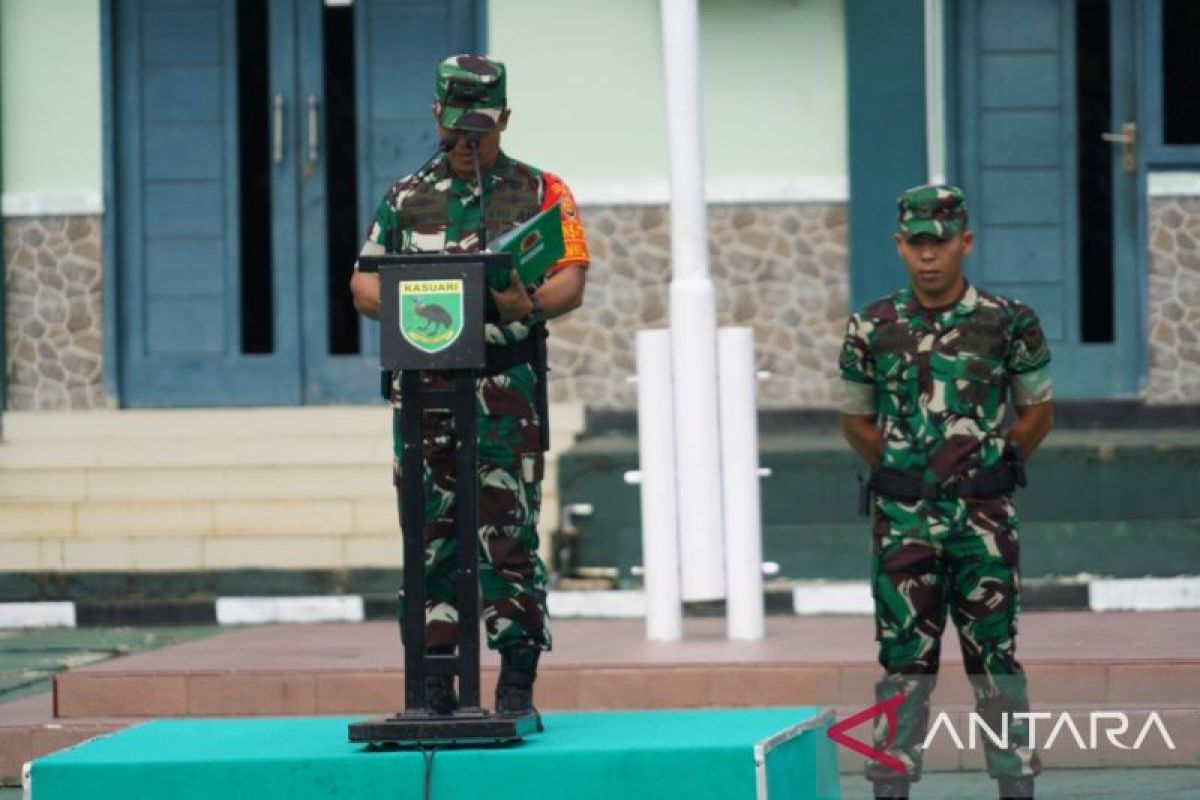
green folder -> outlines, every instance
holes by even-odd
[[[508,253],[512,256],[511,267],[516,270],[523,285],[527,287],[534,285],[542,278],[550,267],[561,259],[565,251],[563,236],[560,204],[556,203],[518,226],[493,240],[488,248],[489,252]],[[493,269],[488,272],[487,281],[491,289],[502,291],[509,286],[509,273],[501,269]]]

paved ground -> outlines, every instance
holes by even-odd
[[[1036,794],[1038,800],[1089,800],[1096,798],[1128,800],[1132,798],[1154,798],[1158,800],[1186,800],[1200,797],[1200,769],[1122,769],[1064,770],[1045,773],[1038,780]],[[997,797],[995,784],[985,776],[953,773],[938,773],[925,776],[911,794],[912,800],[981,800]],[[869,785],[859,776],[843,776],[842,793],[844,800],[857,800],[870,797]]]
[[[275,625],[242,630],[228,626],[131,627],[0,631],[0,703],[47,691],[53,673],[86,666],[91,670],[166,669],[188,666],[213,669],[264,668],[310,668],[335,664],[341,668],[376,668],[398,665],[400,652],[394,623],[373,623],[358,625]],[[559,620],[556,625],[556,650],[546,660],[547,666],[574,664],[643,665],[662,663],[850,663],[874,665],[873,627],[870,618],[829,616],[802,618],[768,617],[766,639],[755,643],[727,641],[722,619],[687,619],[684,642],[668,644],[646,642],[642,620]],[[1200,612],[1133,613],[1030,612],[1023,615],[1018,654],[1023,662],[1056,661],[1194,661],[1200,658]],[[942,658],[947,665],[962,662],[952,629],[946,632]],[[494,654],[483,653],[484,664],[494,664]],[[163,650],[189,641],[193,644]]]
[[[818,704],[861,709],[873,698],[878,671],[871,619],[862,617],[771,617],[765,639],[754,642],[731,642],[726,638],[724,619],[687,619],[683,642],[647,642],[641,620],[557,620],[554,651],[544,659],[538,697],[547,710]],[[394,706],[400,687],[401,654],[395,622],[253,626],[164,648],[79,666],[57,680],[58,715],[72,719],[191,715],[305,715],[335,713],[376,713]],[[1019,656],[1029,672],[1039,702],[1046,707],[1115,704],[1134,709],[1182,707],[1190,717],[1183,726],[1200,751],[1200,717],[1194,719],[1200,698],[1200,612],[1132,613],[1044,612],[1023,615]],[[973,704],[953,632],[943,648],[944,673],[939,683],[939,700],[948,710]],[[486,679],[496,668],[496,654],[487,651],[481,660]],[[1111,765],[1188,764],[1187,760],[1116,762]],[[1100,766],[1101,761],[1051,764],[1063,768]]]
[[[337,642],[314,640],[317,626],[275,626],[238,632],[232,638],[211,636],[232,631],[214,626],[169,628],[55,630],[0,633],[0,701],[46,691],[51,675],[62,669],[86,665],[103,672],[121,668],[112,658],[191,641],[182,647],[133,656],[133,661],[147,667],[164,667],[201,660],[211,666],[239,666],[247,659],[289,666],[320,664],[332,657],[353,668],[396,661],[399,652],[392,624],[332,626]],[[688,620],[688,641],[664,647],[643,641],[640,621],[587,623],[563,621],[555,660],[649,665],[660,661],[710,663],[737,660],[801,659],[815,661],[870,662],[872,655],[870,620],[862,618],[823,618],[803,620],[771,620],[769,627],[774,634],[764,643],[731,645],[724,638],[720,620]],[[1154,658],[1169,661],[1200,658],[1200,614],[1030,614],[1023,616],[1021,647],[1023,660],[1034,664],[1041,659]],[[1047,800],[1148,797],[1176,800],[1200,799],[1200,768],[1060,770],[1049,772],[1039,780],[1037,797]],[[914,789],[913,800],[966,800],[996,797],[994,784],[982,774],[931,773]],[[869,798],[869,785],[858,775],[843,776],[843,798]],[[944,652],[947,661],[959,660],[950,632]],[[0,800],[19,800],[20,790],[0,788]],[[608,636],[594,636],[602,627]],[[232,639],[241,646],[229,650]]]
[[[1102,769],[1058,771],[1045,774],[1039,779],[1037,797],[1041,800],[1090,800],[1094,798],[1127,800],[1134,797],[1161,800],[1186,800],[1200,797],[1200,769]],[[912,795],[913,800],[969,800],[995,797],[995,791],[991,781],[984,776],[941,773],[926,776]],[[845,776],[842,782],[842,795],[845,800],[856,800],[870,797],[869,786],[860,776]],[[0,800],[22,800],[21,789],[0,789]]]
[[[49,691],[53,675],[64,670],[97,663],[120,656],[161,648],[230,630],[215,626],[200,626],[137,628],[94,628],[78,629],[8,630],[0,631],[0,703]]]
[[[874,628],[870,616],[781,617],[768,617],[766,638],[754,642],[728,641],[723,618],[690,618],[685,620],[683,641],[672,643],[647,642],[641,619],[596,620],[562,619],[555,622],[555,650],[542,662],[549,668],[577,665],[606,666],[806,663],[815,665],[858,664],[875,666]],[[242,629],[181,646],[88,666],[86,672],[126,672],[133,670],[212,669],[309,669],[334,666],[340,669],[376,669],[400,665],[399,636],[394,622],[372,622],[359,624],[273,625]],[[1136,661],[1193,662],[1200,660],[1200,612],[1031,612],[1022,615],[1017,654],[1023,663],[1054,661],[1132,662]],[[950,671],[960,672],[961,656],[954,631],[946,631],[941,658]],[[493,652],[483,652],[484,665],[497,663]],[[212,630],[199,628],[197,636]]]

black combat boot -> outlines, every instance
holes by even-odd
[[[1034,778],[1030,776],[1011,777],[1002,775],[998,780],[999,796],[1001,800],[1031,800],[1034,796]]]
[[[908,800],[910,782],[907,779],[898,777],[894,779],[887,779],[873,782],[874,790],[874,797],[878,800]]]
[[[495,709],[498,715],[504,717],[517,717],[532,713],[537,715],[538,731],[543,729],[540,716],[533,704],[533,686],[541,650],[536,646],[529,643],[519,643],[500,650],[501,668],[496,687]]]
[[[433,714],[448,715],[459,709],[458,699],[454,687],[454,677],[450,675],[430,675],[425,677],[426,705]],[[428,649],[429,654],[446,655],[452,655],[455,649],[453,645],[432,647]]]

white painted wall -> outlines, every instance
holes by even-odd
[[[3,94],[3,204],[5,214],[64,211],[74,213],[99,211],[102,174],[101,157],[100,0],[0,0],[0,78]]]

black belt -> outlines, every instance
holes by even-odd
[[[955,500],[961,497],[992,498],[1013,492],[1017,484],[1009,464],[982,470],[974,477],[942,483],[924,482],[918,474],[890,468],[880,468],[873,473],[869,483],[872,490],[878,494],[889,498],[907,501],[926,500]]]
[[[549,450],[548,393],[546,375],[548,371],[546,347],[548,331],[543,323],[534,326],[525,340],[507,345],[486,344],[485,353],[485,366],[481,373],[485,376],[492,376],[503,373],[519,365],[530,364],[536,374],[536,395],[534,400],[540,423],[541,450]],[[381,392],[384,398],[391,398],[393,372],[384,369],[381,373]]]
[[[537,370],[539,359],[539,346],[545,335],[544,328],[532,331],[526,339],[510,345],[502,345],[486,344],[485,349],[485,365],[481,373],[488,377],[500,374],[522,364],[531,364]],[[383,370],[382,375],[381,392],[384,398],[390,398],[393,374],[390,370]]]
[[[487,344],[486,349],[486,363],[484,374],[489,376],[499,374],[522,364],[529,364],[536,373],[536,381],[534,402],[540,423],[541,450],[546,451],[550,450],[548,411],[548,386],[547,375],[548,371],[546,341],[549,333],[544,322],[533,326],[526,338],[517,343],[506,345],[497,345]]]
[[[862,513],[869,513],[871,493],[891,499],[907,502],[945,500],[956,500],[960,498],[990,499],[1010,494],[1017,488],[1027,485],[1024,463],[1015,447],[1011,445],[1005,451],[1002,462],[995,466],[981,470],[974,477],[952,480],[942,483],[926,482],[920,473],[884,467],[875,470],[863,486],[863,495],[860,501]]]
[[[486,364],[483,371],[488,376],[499,374],[522,364],[528,364],[537,365],[537,345],[543,330],[533,329],[527,338],[516,343],[505,345],[486,344]]]

